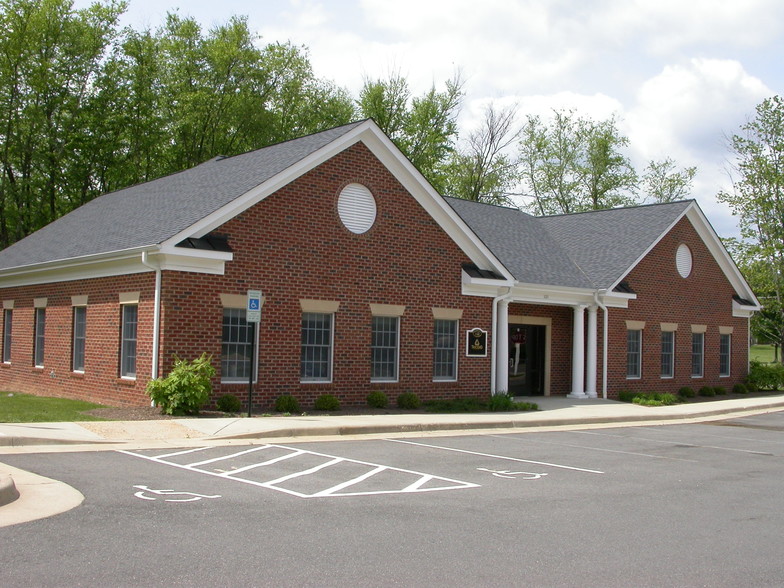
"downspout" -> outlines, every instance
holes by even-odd
[[[492,324],[493,336],[491,354],[491,395],[495,395],[496,391],[497,367],[496,363],[497,351],[497,334],[498,336],[497,313],[498,303],[505,298],[511,298],[511,287],[507,287],[507,292],[494,298],[492,305]]]
[[[157,379],[158,375],[159,353],[160,325],[161,290],[162,286],[162,274],[159,264],[157,267],[148,262],[148,251],[143,251],[141,261],[143,265],[155,271],[154,315],[152,351],[152,364],[151,375],[152,379]]]
[[[607,381],[608,359],[607,355],[608,349],[608,309],[604,304],[600,302],[599,297],[600,292],[606,293],[606,290],[597,290],[594,294],[594,300],[598,307],[602,309],[603,313],[603,328],[602,369],[602,398],[606,400],[607,398]]]

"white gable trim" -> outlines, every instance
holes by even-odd
[[[649,246],[622,274],[620,278],[607,289],[613,291],[624,279],[653,249],[673,228],[684,217],[688,218],[698,235],[711,253],[724,274],[739,296],[752,302],[757,306],[751,310],[759,310],[761,307],[751,288],[735,264],[705,215],[694,200],[686,208]]]
[[[484,269],[490,269],[512,280],[510,273],[445,201],[372,120],[368,120],[334,140],[211,214],[170,238],[160,246],[163,251],[170,251],[176,244],[189,237],[202,237],[266,198],[301,176],[360,141],[376,156],[463,251],[471,261]]]

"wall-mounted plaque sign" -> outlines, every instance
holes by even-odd
[[[466,332],[466,355],[470,357],[487,357],[487,332],[479,328],[474,329],[471,329]]]

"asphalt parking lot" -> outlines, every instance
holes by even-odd
[[[462,436],[170,448],[119,452],[6,455],[5,463],[69,483],[87,496],[82,506],[56,517],[0,529],[0,578],[4,585],[184,585],[345,586],[429,585],[668,586],[774,586],[784,577],[784,547],[780,544],[784,502],[781,490],[784,413],[697,424]]]

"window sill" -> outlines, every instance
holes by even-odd
[[[134,378],[126,377],[122,377],[117,380],[117,381],[120,385],[129,386],[135,386],[136,384],[136,379]]]

